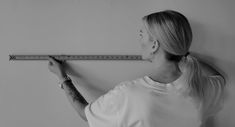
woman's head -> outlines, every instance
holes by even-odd
[[[143,57],[145,59],[151,59],[154,54],[160,49],[164,52],[166,59],[171,61],[178,62],[181,60],[182,56],[186,54],[188,51],[190,47],[192,40],[192,31],[189,23],[186,17],[180,13],[172,10],[166,10],[147,15],[142,18],[143,24],[143,26],[140,31],[140,35],[142,39]]]

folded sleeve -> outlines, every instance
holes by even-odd
[[[85,108],[85,114],[87,118],[89,126],[92,127],[118,127],[119,124],[118,121],[119,120],[118,115],[119,111],[122,109],[125,96],[124,90],[125,88],[125,84],[121,83],[120,84],[116,86],[105,94],[101,96],[96,100],[88,104]]]

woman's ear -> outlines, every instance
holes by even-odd
[[[159,45],[160,47],[159,43],[160,45],[159,41],[153,41],[153,46],[152,46],[150,51],[149,54],[150,52],[149,57],[149,61],[152,62],[153,62],[153,60],[157,51],[159,50]]]
[[[157,51],[159,48],[159,41],[158,40],[153,42],[152,50],[153,52],[157,52]]]

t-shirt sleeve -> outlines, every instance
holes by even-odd
[[[208,89],[206,94],[205,94],[207,99],[207,103],[206,107],[207,111],[205,113],[206,117],[208,117],[216,115],[217,112],[221,110],[223,106],[224,94],[225,80],[222,76],[218,75],[214,75],[212,76],[208,76],[207,79],[207,83],[208,87],[207,87]]]
[[[125,84],[121,83],[120,84],[116,86],[105,94],[101,96],[96,100],[88,104],[85,108],[85,114],[87,118],[89,126],[92,127],[117,127],[119,123],[118,122],[118,114],[119,112],[122,108],[124,103],[125,97],[124,91],[125,87]]]

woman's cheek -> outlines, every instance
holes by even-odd
[[[142,54],[142,59],[147,60],[150,58],[150,55],[148,47],[149,39],[148,37],[144,36],[143,37],[141,40],[141,44]]]
[[[148,49],[146,45],[144,44],[143,43],[142,52],[142,59],[147,60],[151,58],[149,57],[151,57]]]

